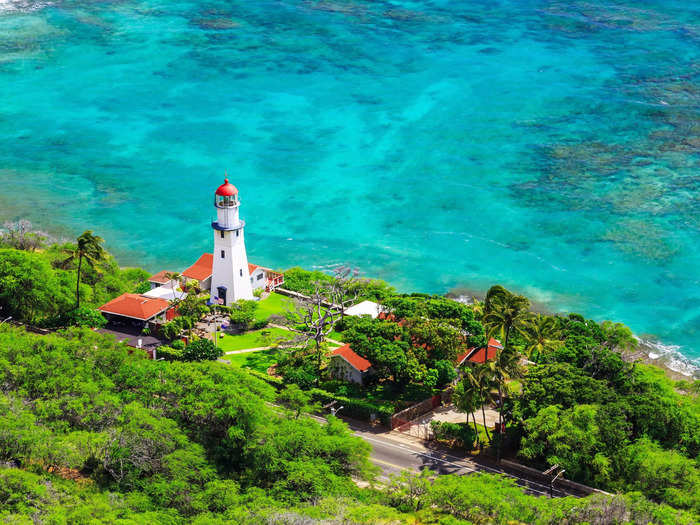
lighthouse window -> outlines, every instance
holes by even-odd
[[[221,250],[221,257],[222,259],[225,258],[225,250]]]
[[[236,235],[238,238],[239,234],[239,230],[236,230]]]
[[[223,240],[224,236],[224,231],[220,231],[220,236]]]
[[[240,273],[241,278],[243,276],[243,272],[241,268],[239,271]]]

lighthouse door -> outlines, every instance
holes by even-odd
[[[226,292],[227,290],[225,286],[218,286],[217,289],[218,298],[221,300],[221,304],[227,305],[226,304]]]

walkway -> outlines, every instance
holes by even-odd
[[[409,428],[405,431],[393,430],[392,434],[401,434],[408,435],[422,439],[432,439],[432,430],[430,426],[431,421],[436,421],[454,423],[463,423],[467,421],[467,414],[456,409],[454,405],[450,405],[438,408],[411,421]],[[486,424],[489,428],[493,428],[498,420],[498,412],[493,409],[485,407]],[[475,412],[477,424],[483,425],[483,418],[481,410]],[[468,418],[471,422],[471,413]]]
[[[277,347],[273,346],[262,346],[264,347],[259,347],[244,349],[225,352],[224,351],[224,355],[247,353],[267,350],[272,349]]]

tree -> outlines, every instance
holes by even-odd
[[[290,313],[289,317],[294,331],[299,335],[287,344],[294,347],[301,346],[306,348],[313,343],[314,348],[313,353],[316,357],[317,383],[320,381],[324,352],[322,345],[328,335],[332,331],[335,324],[339,319],[340,313],[331,307],[332,295],[328,284],[321,282],[315,282],[314,291],[309,296],[295,300],[295,311]]]
[[[70,300],[64,293],[64,289],[60,286],[53,270],[48,263],[40,254],[10,249],[0,249],[0,306],[5,317],[10,316],[32,323],[42,318],[57,314],[60,308],[64,307],[66,302]]]
[[[37,231],[33,231],[31,222],[27,220],[19,220],[15,222],[8,221],[3,224],[6,231],[0,234],[0,243],[15,249],[28,251],[32,252],[41,247],[45,244],[48,238],[48,234]]]
[[[340,320],[342,321],[344,318],[345,309],[353,304],[356,300],[358,296],[357,287],[357,277],[359,273],[358,269],[343,265],[336,268],[329,289],[329,294],[331,301],[340,311]]]
[[[604,455],[597,415],[598,407],[594,405],[578,405],[565,411],[557,406],[550,406],[540,410],[536,416],[525,421],[526,434],[523,438],[520,453],[523,457],[551,465],[557,464],[566,470],[568,476],[584,483],[601,483],[605,485],[612,475],[610,458]]]
[[[520,334],[524,334],[531,316],[529,309],[530,304],[528,299],[523,296],[513,294],[499,286],[494,286],[489,291],[486,298],[485,305],[484,323],[491,333],[499,333],[504,339],[504,349],[509,349],[513,332]]]
[[[440,360],[447,360],[454,362],[460,352],[464,351],[466,341],[460,329],[451,324],[446,320],[415,317],[406,322],[406,328],[409,333],[410,342],[414,347],[423,349],[425,356],[424,361],[428,364]]]
[[[177,272],[166,272],[165,278],[169,280],[172,293],[174,298],[177,300],[181,299],[182,293],[179,298],[176,293],[176,285],[179,285],[179,281],[182,276]]]
[[[615,323],[606,320],[601,325],[601,329],[605,338],[605,346],[611,350],[620,349],[626,350],[638,348],[638,340],[627,326],[621,323]]]
[[[278,394],[277,401],[290,410],[295,413],[295,420],[303,413],[311,412],[317,407],[311,404],[311,394],[300,389],[300,387],[296,384],[289,384]]]
[[[69,325],[75,326],[95,328],[102,328],[107,322],[105,318],[100,311],[90,307],[83,306],[73,310],[67,314],[67,321]]]
[[[469,423],[469,416],[472,416],[475,434],[478,440],[479,433],[477,426],[475,413],[478,408],[483,406],[484,401],[482,394],[477,385],[473,384],[469,379],[465,378],[456,385],[453,395],[453,401],[458,410],[466,413],[467,417],[467,426]]]
[[[494,359],[486,362],[493,374],[498,391],[499,407],[498,405],[499,420],[498,425],[499,429],[499,433],[502,433],[504,402],[503,404],[503,395],[506,381],[520,376],[522,372],[520,364],[521,357],[519,353],[511,349],[504,348],[498,351]],[[501,448],[501,438],[497,443],[497,458],[500,462]]]
[[[486,421],[484,405],[487,403],[494,380],[492,369],[486,364],[475,364],[463,368],[464,380],[469,382],[476,391],[480,400],[482,413],[483,423],[486,432],[487,438],[491,443],[491,438]]]
[[[77,244],[68,250],[69,256],[62,262],[62,266],[66,267],[76,259],[78,260],[77,268],[76,291],[76,308],[80,308],[80,288],[82,265],[84,260],[90,267],[94,268],[106,259],[106,254],[102,246],[104,241],[101,237],[93,235],[91,230],[87,230],[77,238]]]
[[[231,305],[229,315],[230,322],[235,325],[238,325],[247,328],[255,319],[255,314],[258,307],[258,302],[256,301],[242,299]]]
[[[196,361],[215,360],[219,358],[223,355],[223,350],[215,346],[211,340],[203,338],[193,340],[187,344],[183,352],[183,358],[187,361]]]
[[[557,317],[538,314],[531,319],[524,332],[524,336],[526,340],[526,345],[524,352],[528,359],[535,355],[535,362],[539,362],[543,354],[558,349],[563,345],[562,332]]]

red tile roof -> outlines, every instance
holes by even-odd
[[[456,362],[458,366],[464,363],[465,360],[475,363],[485,363],[486,361],[494,359],[498,351],[503,348],[500,341],[490,337],[487,347],[483,347],[478,349],[472,348],[469,349],[465,352],[458,355]]]
[[[364,358],[355,353],[351,348],[349,344],[347,344],[336,349],[332,353],[332,355],[338,355],[342,357],[352,366],[359,371],[363,372],[367,370],[372,366],[370,362]]]
[[[493,338],[490,338],[488,342],[488,347],[490,348],[492,347],[496,349],[503,349],[501,342]]]
[[[149,282],[153,282],[157,283],[164,284],[168,283],[170,280],[166,275],[171,273],[173,273],[168,271],[164,270],[155,274],[148,279]]]
[[[168,309],[169,305],[168,301],[158,298],[150,298],[137,294],[125,293],[98,308],[100,311],[127,317],[143,320],[148,320]]]
[[[182,275],[188,278],[203,281],[212,275],[213,259],[213,254],[205,253],[191,266],[182,272]]]
[[[255,270],[260,269],[261,269],[264,271],[269,271],[269,269],[267,268],[265,268],[255,264],[250,263],[248,264],[249,274],[252,274]]]

